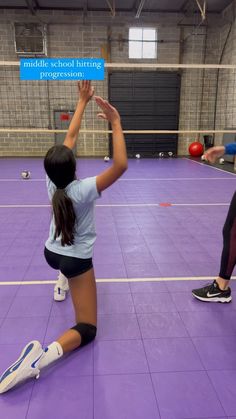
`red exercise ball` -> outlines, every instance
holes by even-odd
[[[203,154],[204,150],[204,149],[203,145],[199,142],[196,141],[191,144],[190,144],[189,148],[189,152],[191,156],[195,157],[199,157]]]

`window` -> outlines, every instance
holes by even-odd
[[[24,56],[28,56],[28,57],[36,55],[44,56],[47,55],[46,26],[38,23],[18,23],[18,22],[14,24],[15,36],[15,50],[17,54]]]
[[[129,58],[138,59],[155,59],[157,56],[157,33],[156,29],[148,28],[141,28],[135,27],[137,28],[129,28]]]

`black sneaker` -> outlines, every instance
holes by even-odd
[[[232,299],[231,294],[231,290],[229,287],[228,289],[224,291],[220,289],[216,281],[216,279],[213,283],[201,288],[192,290],[192,295],[196,298],[202,301],[209,302],[214,302],[229,303]]]

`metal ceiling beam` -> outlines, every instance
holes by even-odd
[[[88,8],[88,0],[84,0],[83,9],[83,16],[87,16]]]
[[[30,11],[32,15],[35,15],[37,11],[37,7],[34,0],[25,0],[27,7]]]
[[[203,1],[203,4],[201,4],[200,0],[196,0],[197,5],[201,14],[202,20],[203,22],[206,18],[206,0]]]
[[[185,0],[180,8],[180,12],[185,12],[187,4],[189,3],[189,0]]]
[[[132,10],[135,14],[137,10],[136,4],[137,6],[137,0],[135,0],[133,1]]]
[[[83,22],[84,25],[88,14],[88,0],[84,0],[83,7],[83,14],[82,16]]]
[[[1,6],[1,0],[0,1],[0,9],[6,9],[10,10],[15,9],[21,10],[22,9],[29,9],[29,4],[31,4],[31,8],[34,12],[45,10],[63,10],[76,11],[83,12],[86,2],[85,0],[81,7],[70,7],[66,6],[62,7],[62,6],[58,7],[52,6],[41,6],[37,0],[25,0],[25,6]],[[135,0],[132,6],[128,9],[123,7],[119,8],[118,9],[117,4],[113,9],[112,2],[115,3],[115,0],[108,0],[103,3],[109,2],[109,9],[125,13],[129,12],[133,13],[137,13],[139,7],[143,0]],[[183,4],[178,10],[174,9],[173,10],[165,9],[149,9],[149,13],[169,13],[167,14],[176,13],[183,13],[186,9],[186,5],[191,1],[193,2],[197,0],[183,0]],[[103,12],[108,11],[104,3],[104,8],[98,8],[94,7],[92,8],[87,6],[87,11],[92,11],[96,12],[98,11]],[[220,11],[208,10],[207,11],[208,14],[220,14]],[[202,3],[204,0],[198,0]],[[65,4],[66,4],[66,0],[65,0]],[[143,5],[142,8],[143,10]]]
[[[112,17],[115,17],[116,11],[115,0],[106,0],[106,2],[108,5],[111,12]]]
[[[139,3],[135,17],[136,18],[138,19],[140,16],[143,8],[146,1],[147,0],[140,0],[140,3]]]

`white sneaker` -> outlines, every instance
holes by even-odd
[[[17,384],[29,378],[35,377],[39,378],[40,371],[38,367],[41,358],[44,352],[41,345],[39,341],[30,341],[25,347],[22,351],[20,357],[4,372],[0,378],[0,394],[6,392]]]
[[[60,272],[58,278],[58,279],[54,288],[54,300],[57,301],[64,301],[66,298],[66,293],[68,292],[69,288],[68,281],[66,277]]]

